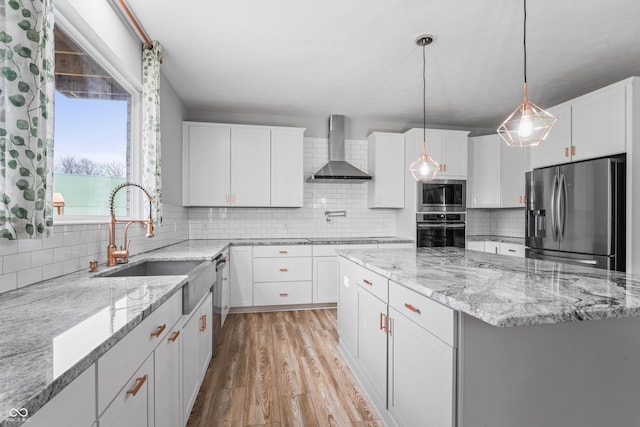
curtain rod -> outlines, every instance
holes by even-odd
[[[121,7],[126,14],[131,23],[144,41],[144,42],[149,49],[153,48],[153,43],[151,40],[142,28],[134,15],[124,0],[118,0]]]

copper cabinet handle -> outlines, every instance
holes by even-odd
[[[223,308],[223,309],[227,310],[225,309],[228,309],[228,305],[224,305]]]
[[[136,384],[131,389],[127,390],[126,395],[130,394],[134,396],[135,396],[146,381],[147,377],[146,373],[143,377],[140,377],[136,378]]]
[[[206,315],[202,315],[201,317],[200,315],[200,320],[201,324],[200,327],[200,331],[203,332],[206,330]]]
[[[159,325],[154,332],[151,333],[150,336],[155,337],[159,337],[166,328],[166,324],[162,324],[164,325]]]
[[[477,204],[477,197],[474,196],[473,199],[473,203],[474,205]]]
[[[280,293],[279,295],[282,297],[287,297],[290,295],[287,293]]]
[[[280,250],[279,253],[282,254],[286,254],[289,252],[286,250]]]
[[[227,281],[228,279],[228,277],[223,277],[223,281]]]
[[[405,307],[413,312],[420,314],[421,313],[420,309],[408,303],[404,303]]]
[[[229,203],[229,194],[226,194],[225,198],[225,202],[228,203]]]
[[[303,204],[303,196],[300,196],[299,199],[299,204]]]
[[[445,162],[444,166],[444,170],[446,173],[447,169],[447,165]]]
[[[175,341],[180,334],[180,331],[174,331],[168,339],[169,342],[175,342]]]
[[[567,147],[565,147],[565,157],[569,157],[569,148]]]
[[[368,285],[372,286],[373,284],[372,282],[366,279],[363,279],[363,282]]]
[[[385,327],[386,331],[385,331],[387,335],[391,334],[391,318],[387,316],[385,324]]]
[[[288,272],[288,268],[280,268],[279,271],[282,272]]]
[[[440,164],[439,167],[439,171],[443,171],[443,164]]]
[[[576,155],[576,151],[575,146],[572,145],[571,148],[571,152],[572,156],[575,156]]]
[[[232,194],[231,199],[231,203],[234,204],[235,204],[235,196],[236,195]]]

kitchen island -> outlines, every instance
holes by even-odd
[[[341,350],[381,416],[389,425],[484,426],[500,427],[640,425],[640,373],[637,369],[640,348],[640,278],[620,273],[451,248],[423,248],[411,250],[346,251],[341,253],[338,328]]]

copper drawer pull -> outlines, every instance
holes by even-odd
[[[147,377],[147,375],[142,376],[144,377],[140,377],[136,378],[136,382],[135,386],[128,390],[127,389],[126,395],[130,394],[134,396],[135,396],[146,381]]]
[[[372,282],[366,279],[363,279],[363,282],[368,285],[372,286],[373,284]]]
[[[567,147],[565,147],[565,157],[569,157],[569,148]]]
[[[228,279],[228,277],[223,277],[223,281],[227,281]]]
[[[288,254],[288,251],[286,250],[280,250],[279,253],[282,254]]]
[[[575,156],[576,155],[576,151],[575,146],[572,146],[571,148],[571,152],[572,156]]]
[[[421,313],[420,309],[419,309],[408,303],[405,303],[404,306],[413,312],[420,314]]]
[[[287,297],[290,295],[287,293],[280,293],[279,295],[282,297]]]
[[[393,320],[389,317],[387,317],[386,320],[385,324],[386,332],[387,335],[391,334],[391,320]]]
[[[379,329],[381,330],[385,329],[386,323],[384,320],[385,315],[383,314],[385,313],[380,313],[380,318]]]
[[[174,331],[168,339],[169,342],[175,342],[175,341],[180,334],[180,331]]]
[[[153,337],[159,337],[166,328],[166,324],[164,324],[158,326],[155,331],[150,334]]]
[[[280,268],[279,271],[282,272],[288,272],[288,268]]]
[[[206,330],[206,315],[202,315],[200,318],[201,325],[200,326],[200,331],[203,332]]]

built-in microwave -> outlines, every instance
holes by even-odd
[[[418,212],[466,212],[466,180],[434,180],[427,182],[418,182],[417,204]]]

